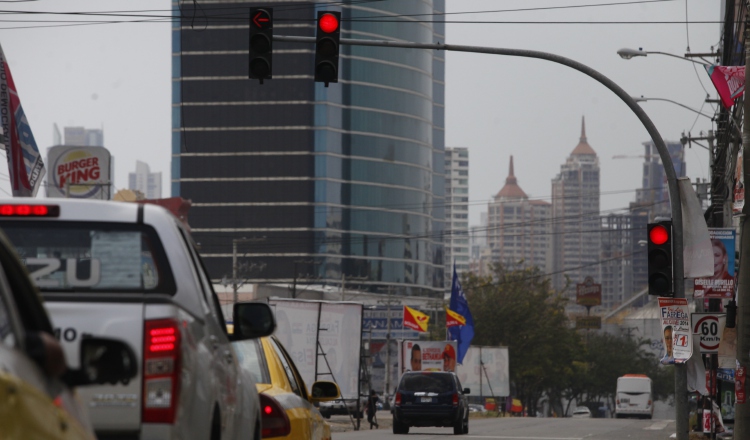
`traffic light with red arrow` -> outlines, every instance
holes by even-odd
[[[252,8],[250,12],[249,60],[249,79],[259,79],[261,85],[263,80],[272,78],[272,49],[273,27],[273,8]]]
[[[338,83],[339,52],[340,32],[340,24],[341,12],[319,11],[318,15],[316,31],[315,68],[314,80],[317,82],[323,82],[327,88],[329,83]]]

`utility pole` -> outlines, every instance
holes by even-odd
[[[296,297],[297,292],[296,291],[298,272],[297,268],[298,264],[315,264],[314,260],[297,260],[293,261],[294,272],[293,277],[293,282],[291,296],[294,300]]]
[[[391,330],[391,305],[394,303],[401,303],[401,300],[393,300],[393,286],[388,286],[387,291],[387,300],[383,302],[387,305],[386,316],[386,323],[387,327],[385,348],[386,346],[385,376],[384,391],[384,409],[390,409],[390,402],[389,398],[390,392],[391,367],[390,354]]]
[[[252,243],[256,242],[265,241],[265,237],[251,238],[246,238],[232,239],[233,251],[233,262],[232,267],[233,273],[232,277],[233,297],[233,302],[235,305],[238,301],[238,289],[241,284],[238,280],[237,246],[238,243]]]
[[[741,215],[740,242],[740,264],[737,295],[737,359],[740,368],[747,369],[750,365],[750,229],[750,203],[745,201]],[[743,99],[743,122],[742,126],[743,170],[745,186],[750,182],[750,97],[746,96]],[[735,403],[735,414],[734,438],[741,439],[750,438],[750,403]],[[745,27],[744,43],[746,62],[746,70],[750,65],[750,31]],[[745,91],[750,90],[750,75],[745,74]],[[747,395],[747,383],[741,391]]]

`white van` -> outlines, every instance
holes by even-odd
[[[652,388],[652,381],[648,376],[641,374],[627,374],[617,379],[616,400],[615,414],[616,418],[622,418],[631,416],[652,419],[654,410]]]

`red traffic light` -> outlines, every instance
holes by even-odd
[[[649,239],[653,244],[657,245],[661,245],[667,242],[669,238],[669,233],[666,227],[662,225],[658,225],[654,227],[649,231]]]
[[[321,16],[319,20],[319,26],[322,31],[326,33],[332,33],[339,29],[339,21],[337,17],[330,13],[326,13]]]

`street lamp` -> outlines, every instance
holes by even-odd
[[[685,57],[664,52],[656,51],[645,51],[641,48],[637,49],[639,50],[628,48],[623,48],[617,51],[617,53],[621,58],[628,60],[637,57],[641,56],[645,57],[650,54],[656,54],[668,56],[675,58],[692,62],[699,65],[704,66],[708,65],[708,63],[696,61]],[[710,56],[715,54],[692,54],[695,56]]]
[[[677,105],[701,116],[711,119],[713,119],[713,116],[705,113],[675,101],[669,99],[661,98],[647,98],[643,96],[639,97],[632,96],[633,100],[637,102],[656,101],[662,101],[669,102],[673,104]]]

